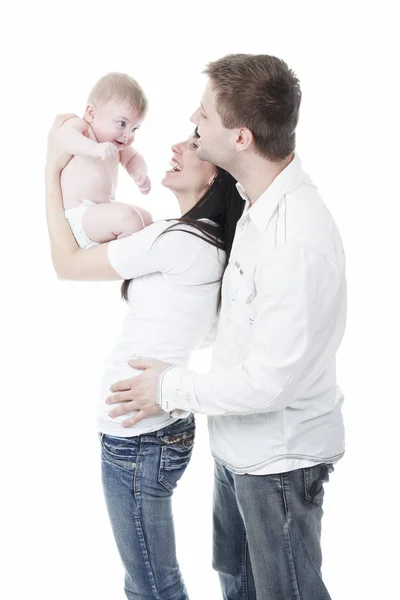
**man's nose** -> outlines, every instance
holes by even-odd
[[[198,109],[194,112],[190,118],[190,121],[195,124],[198,125],[200,121],[200,107],[198,107]]]

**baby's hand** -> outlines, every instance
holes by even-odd
[[[150,192],[151,188],[151,182],[149,178],[146,174],[142,174],[135,177],[135,182],[138,186],[139,190],[142,194],[146,195]]]
[[[103,143],[98,143],[94,149],[93,154],[94,158],[99,158],[103,161],[109,159],[115,159],[118,153],[118,150],[114,144],[110,142],[105,142]]]

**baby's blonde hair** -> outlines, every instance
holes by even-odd
[[[147,99],[142,89],[136,81],[128,75],[123,73],[112,72],[102,77],[94,86],[89,95],[88,102],[97,106],[102,105],[112,100],[117,100],[122,102],[127,101],[132,109],[136,109],[140,117],[144,116],[147,111],[148,104]]]

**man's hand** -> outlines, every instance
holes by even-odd
[[[110,389],[114,393],[106,399],[106,403],[111,405],[121,403],[118,407],[114,408],[109,414],[112,419],[135,410],[139,411],[135,415],[126,420],[121,424],[125,427],[131,427],[146,418],[164,411],[156,403],[157,383],[159,375],[171,365],[158,360],[149,360],[141,359],[139,360],[132,360],[127,363],[133,368],[145,371],[141,375],[125,380],[119,381],[113,384]]]
[[[48,137],[46,164],[46,173],[60,173],[64,167],[68,164],[72,157],[72,155],[65,152],[61,149],[58,143],[57,137],[60,129],[65,122],[71,118],[76,118],[75,114],[69,113],[71,114],[65,114],[57,115],[49,132]]]

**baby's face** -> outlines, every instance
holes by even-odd
[[[137,111],[125,102],[111,101],[97,108],[91,121],[91,125],[99,143],[106,142],[112,142],[120,150],[129,146],[134,140],[136,130],[138,129],[142,121],[142,117],[139,117]]]

